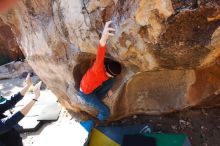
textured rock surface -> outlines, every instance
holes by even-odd
[[[209,107],[219,105],[220,73],[219,57],[220,55],[220,2],[216,0],[204,1],[206,0],[189,0],[185,1],[169,0],[77,0],[72,1],[66,0],[41,0],[31,1],[23,0],[18,3],[16,8],[0,16],[6,24],[10,25],[20,46],[32,68],[57,96],[59,100],[66,108],[76,112],[83,111],[89,112],[91,115],[95,115],[95,111],[85,106],[76,94],[82,74],[86,71],[97,50],[97,44],[105,22],[111,19],[114,23],[112,27],[116,28],[116,34],[108,43],[107,57],[120,61],[124,67],[123,73],[118,79],[116,84],[113,88],[115,93],[112,98],[105,99],[105,103],[109,105],[112,113],[111,120],[138,113],[153,114],[165,113],[196,105]]]
[[[0,80],[5,79],[7,79],[19,77],[24,78],[26,77],[28,73],[33,73],[33,71],[31,67],[30,66],[27,61],[14,61],[7,64],[3,64],[5,65],[0,66]]]
[[[24,57],[20,49],[12,32],[10,26],[7,25],[3,23],[1,19],[0,20],[0,65],[7,63],[11,61],[16,60],[19,58],[24,58]]]

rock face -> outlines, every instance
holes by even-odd
[[[0,20],[0,65],[7,63],[11,61],[16,60],[20,58],[24,58],[24,56],[20,49],[12,32],[10,26],[7,25],[3,23],[1,19]]]
[[[24,78],[26,77],[28,73],[33,73],[33,70],[32,69],[26,60],[22,61],[15,61],[5,64],[1,66],[0,67],[0,80],[5,79],[15,78],[17,77]]]
[[[11,27],[17,40],[29,63],[33,69],[47,85],[57,96],[62,105],[68,109],[75,112],[85,111],[95,116],[97,112],[93,109],[86,106],[77,95],[77,92],[81,78],[90,65],[91,60],[95,57],[98,41],[105,22],[109,20],[114,21],[113,26],[116,30],[115,36],[110,39],[108,43],[107,57],[121,62],[124,67],[123,72],[117,79],[117,82],[113,88],[114,92],[113,97],[103,100],[111,109],[111,116],[110,120],[118,119],[128,115],[140,113],[151,114],[160,114],[182,109],[193,106],[207,107],[216,106],[220,104],[220,25],[220,4],[219,0],[189,0],[185,1],[169,0],[76,0],[72,1],[66,0],[45,0],[29,1],[21,0],[15,8],[0,16],[4,22]]]

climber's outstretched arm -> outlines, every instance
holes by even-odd
[[[109,37],[110,36],[114,36],[115,29],[110,27],[110,26],[112,22],[113,21],[110,21],[106,22],[104,29],[102,33],[102,36],[100,40],[100,44],[101,46],[105,46],[107,41]]]

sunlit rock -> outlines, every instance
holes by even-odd
[[[143,113],[146,114],[158,114],[171,112],[193,106],[201,106],[206,107],[219,105],[219,91],[220,87],[219,83],[220,73],[219,58],[220,54],[219,41],[220,36],[219,29],[220,24],[219,17],[220,4],[218,0],[213,0],[209,2],[203,0],[193,1],[157,0],[78,0],[71,1],[69,0],[53,0],[29,1],[21,0],[15,8],[0,16],[3,21],[10,26],[22,51],[26,57],[28,62],[36,73],[57,96],[61,104],[71,111],[78,112],[85,111],[94,116],[97,112],[83,103],[77,95],[81,78],[90,65],[95,56],[97,49],[98,41],[106,21],[112,20],[117,34],[109,40],[106,56],[112,59],[119,61],[123,66],[123,73],[118,77],[117,82],[113,88],[114,92],[113,97],[103,100],[111,109],[111,120],[113,120],[133,114]]]

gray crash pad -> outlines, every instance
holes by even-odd
[[[15,127],[17,131],[21,133],[28,132],[32,132],[36,131],[42,126],[44,122],[40,121],[37,120],[37,117],[25,117],[19,122],[19,124],[15,126],[17,127]]]
[[[20,126],[15,127],[17,128],[17,129],[20,133],[27,132],[32,132],[36,131],[47,121],[56,121],[58,118],[61,110],[61,106],[56,102],[45,105],[35,105],[27,116],[22,119],[19,123]]]
[[[61,110],[61,106],[56,103],[53,103],[48,105],[43,109],[42,110],[42,111],[38,117],[37,120],[40,121],[56,121],[58,118]]]

